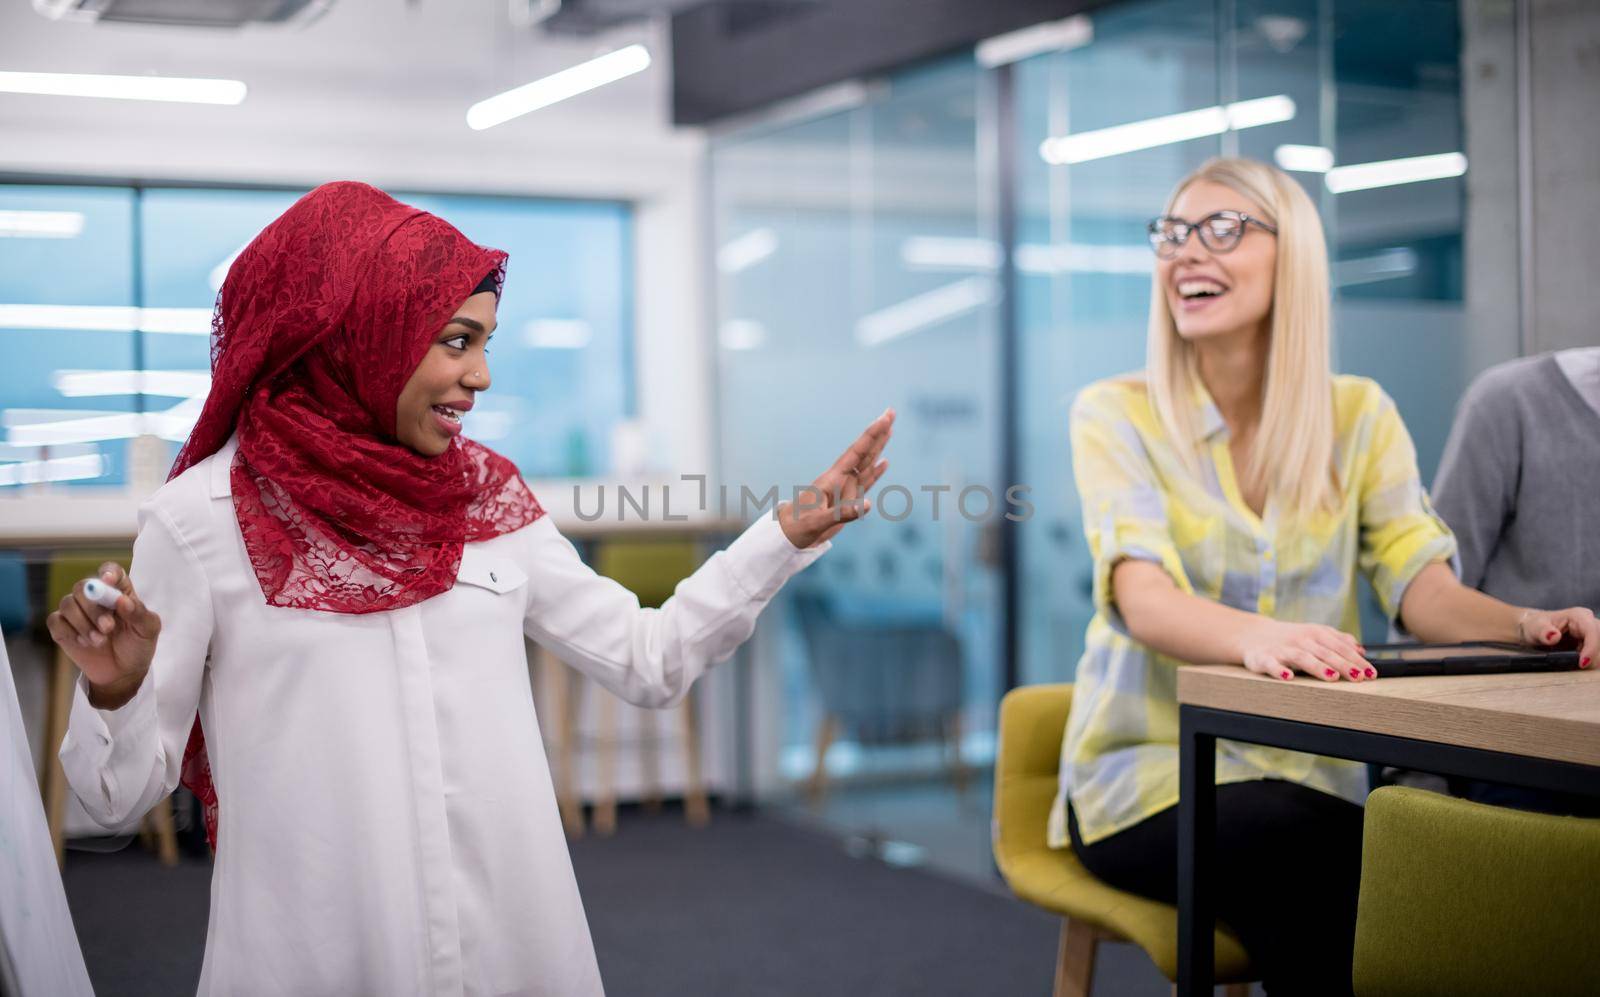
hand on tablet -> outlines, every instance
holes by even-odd
[[[1600,657],[1600,624],[1591,610],[1581,606],[1553,611],[1525,610],[1518,621],[1522,643],[1548,649],[1564,643],[1579,645],[1579,668],[1592,668]]]
[[[1276,679],[1289,680],[1298,672],[1329,682],[1342,680],[1359,681],[1376,678],[1378,672],[1363,658],[1361,645],[1354,637],[1338,629],[1324,625],[1287,623],[1263,617],[1244,637],[1241,660],[1247,669]]]

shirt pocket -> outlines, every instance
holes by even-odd
[[[506,708],[527,706],[528,684],[523,624],[530,590],[535,583],[524,568],[507,556],[468,545],[464,550],[453,588],[439,597],[423,603],[425,633],[434,660],[440,664],[436,687],[442,716],[448,714],[468,725],[503,726]]]
[[[515,562],[505,557],[468,546],[464,548],[456,585],[473,587],[498,595],[507,595],[526,585],[528,576]]]
[[[523,569],[510,558],[468,546],[464,550],[451,601],[452,625],[488,628],[484,632],[520,632],[522,617],[525,611],[529,579]]]

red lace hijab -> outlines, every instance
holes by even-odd
[[[211,389],[195,427],[174,463],[173,477],[214,453],[237,432],[238,446],[230,471],[234,508],[251,564],[269,605],[363,615],[408,606],[451,589],[465,545],[523,528],[544,512],[510,461],[477,443],[457,436],[444,454],[427,458],[394,438],[397,398],[441,328],[486,276],[502,284],[506,253],[477,246],[446,222],[362,183],[340,182],[318,186],[265,228],[234,261],[219,296],[213,324]],[[216,798],[198,718],[185,753],[183,780],[204,803],[209,837],[216,841]]]

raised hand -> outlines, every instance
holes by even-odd
[[[891,437],[895,412],[887,408],[836,461],[794,502],[784,503],[778,510],[779,521],[788,539],[796,548],[805,548],[829,540],[847,524],[865,515],[872,506],[866,495],[887,469],[888,462],[878,460]]]

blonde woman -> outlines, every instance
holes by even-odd
[[[1449,565],[1457,546],[1420,486],[1413,445],[1392,401],[1370,380],[1330,373],[1328,268],[1323,231],[1311,201],[1295,182],[1273,167],[1242,159],[1216,159],[1182,181],[1149,232],[1157,258],[1149,321],[1148,371],[1090,385],[1077,399],[1070,419],[1075,471],[1095,573],[1095,604],[1063,746],[1060,792],[1049,829],[1052,846],[1073,848],[1091,871],[1112,885],[1167,902],[1175,900],[1178,781],[1176,666],[1190,662],[1235,663],[1277,681],[1369,681],[1377,678],[1358,644],[1357,572],[1369,577],[1388,616],[1424,641],[1491,639],[1538,644],[1580,642],[1586,667],[1600,652],[1600,626],[1587,608],[1545,611],[1508,605],[1460,585]],[[1218,743],[1218,914],[1239,933],[1271,993],[1348,993],[1366,777],[1359,764],[1222,740]]]

